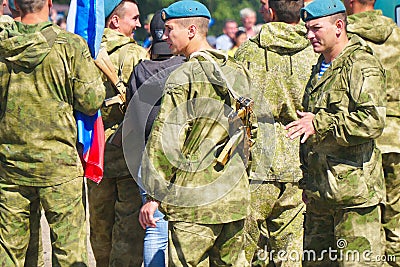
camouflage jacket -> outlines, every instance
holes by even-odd
[[[255,101],[255,110],[259,127],[257,142],[253,152],[253,171],[251,175],[251,179],[271,180],[285,182],[297,182],[301,177],[299,154],[299,143],[292,141],[285,137],[286,132],[283,127],[290,122],[297,119],[296,110],[302,110],[301,101],[307,81],[311,72],[312,65],[316,63],[318,56],[314,52],[309,42],[305,37],[307,29],[302,25],[292,25],[280,22],[271,22],[263,25],[259,34],[242,45],[235,54],[235,59],[245,64],[250,71],[254,90],[250,93]]]
[[[385,114],[385,82],[385,73],[378,59],[374,56],[370,47],[359,36],[353,35],[345,48],[319,80],[318,73],[324,56],[320,57],[317,65],[313,67],[312,75],[306,89],[303,101],[304,110],[316,114],[313,123],[316,133],[309,138],[300,148],[304,179],[301,184],[310,199],[338,207],[364,207],[375,205],[384,200],[385,193],[380,151],[376,148],[375,139],[380,136],[384,128]]]
[[[190,59],[172,72],[166,83],[160,111],[151,132],[142,161],[142,176],[144,187],[149,194],[162,201],[162,208],[170,221],[182,221],[209,224],[216,224],[236,221],[245,218],[248,213],[249,195],[248,178],[244,164],[239,154],[234,153],[224,167],[217,164],[216,159],[228,139],[228,114],[234,102],[227,89],[225,82],[215,70],[213,65],[201,57]],[[247,72],[242,66],[237,64],[223,52],[216,50],[206,50],[217,62],[236,93],[249,96],[250,78]]]
[[[83,175],[83,170],[76,146],[77,140],[77,129],[73,112],[76,110],[92,116],[101,105],[105,96],[105,89],[102,83],[100,72],[96,67],[91,57],[86,43],[81,37],[63,30],[49,22],[30,25],[16,22],[0,30],[0,97],[0,177],[17,184],[29,186],[49,186],[62,183]]]
[[[135,65],[138,64],[141,59],[147,58],[147,51],[136,43],[133,39],[126,36],[114,30],[106,28],[103,35],[101,47],[105,47],[118,74],[121,64],[123,65],[120,75],[125,85],[127,86],[130,76],[133,71]],[[122,147],[118,147],[107,142],[110,137],[116,130],[121,122],[123,121],[124,115],[120,110],[118,104],[115,104],[108,107],[104,107],[101,109],[105,130],[106,143],[104,159],[104,178],[110,178],[121,177],[129,175],[129,171],[124,158]],[[117,95],[116,91],[109,81],[103,76],[105,80],[106,92],[106,99]],[[123,56],[121,55],[123,47],[127,46]]]
[[[400,29],[395,22],[391,19],[382,15],[382,11],[375,10],[352,15],[348,17],[349,24],[348,31],[356,34],[363,38],[373,50],[375,54],[380,60],[387,73],[387,103],[386,124],[382,136],[377,139],[378,148],[384,153],[389,153],[391,152],[400,153]]]

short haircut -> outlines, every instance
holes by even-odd
[[[125,3],[130,2],[135,4],[138,5],[138,2],[135,0],[122,0],[120,4],[116,6],[114,10],[111,13],[106,19],[107,21],[105,22],[108,22],[109,18],[110,18],[114,15],[116,15],[121,18],[125,16],[126,10]]]
[[[29,13],[34,13],[39,11],[42,10],[42,9],[47,1],[45,0],[16,0],[17,5],[18,5],[21,12],[22,13],[24,14]]]
[[[224,25],[224,29],[228,23],[233,23],[237,24],[237,22],[235,20],[231,19],[227,19],[226,21],[225,19]]]
[[[331,23],[335,23],[336,21],[340,19],[340,20],[344,21],[345,25],[346,28],[347,26],[347,16],[345,12],[341,13],[338,13],[330,16],[330,21]]]
[[[365,5],[370,5],[373,4],[371,5],[375,4],[376,1],[374,0],[358,0],[360,4]]]
[[[249,8],[243,8],[245,9],[241,9],[240,12],[240,17],[243,18],[247,17],[251,15],[256,15],[256,13],[253,9]]]
[[[181,18],[177,19],[177,23],[184,27],[188,27],[193,24],[197,26],[199,34],[205,37],[207,36],[208,31],[209,19],[204,17],[189,17],[185,18]]]
[[[269,0],[269,7],[274,10],[277,16],[278,22],[293,23],[298,23],[300,20],[300,10],[304,5],[304,0]]]

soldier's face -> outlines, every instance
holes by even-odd
[[[186,55],[186,51],[189,43],[190,37],[190,31],[188,27],[185,27],[178,22],[178,19],[170,19],[165,22],[165,30],[162,39],[166,41],[169,45],[170,50],[174,54],[179,54]]]
[[[260,7],[259,11],[263,18],[264,22],[266,22],[267,23],[272,21],[272,14],[270,9],[269,6],[268,0],[260,0]]]
[[[327,53],[331,52],[334,47],[336,43],[336,32],[337,28],[335,24],[336,23],[332,23],[330,17],[324,17],[312,20],[306,22],[307,33],[307,37],[310,41],[313,47],[315,53]]]
[[[139,11],[138,7],[135,3],[129,2],[125,2],[125,15],[120,18],[119,19],[119,31],[123,34],[128,37],[131,37],[134,31],[141,26],[139,18]]]

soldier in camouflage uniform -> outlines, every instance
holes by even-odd
[[[353,14],[348,17],[348,32],[356,34],[365,39],[380,60],[387,73],[387,107],[385,128],[381,137],[377,138],[377,145],[382,153],[382,160],[385,178],[387,201],[383,210],[382,222],[386,233],[386,256],[393,255],[397,259],[388,259],[389,263],[394,266],[400,266],[400,157],[400,54],[400,29],[393,20],[382,15],[382,11],[374,9],[375,0],[345,0],[344,3],[346,7],[348,14]]]
[[[104,177],[99,185],[88,180],[91,242],[97,266],[140,266],[143,258],[143,246],[137,245],[143,243],[144,232],[138,222],[138,215],[141,205],[141,199],[139,193],[139,188],[130,174],[124,159],[122,146],[117,146],[108,142],[111,137],[122,122],[124,115],[118,103],[101,109],[105,130],[106,142],[104,160]],[[138,4],[133,0],[111,1],[105,1],[106,28],[103,35],[101,47],[106,49],[121,81],[126,85],[135,65],[142,59],[147,57],[147,51],[136,43],[132,38],[133,31],[140,26]],[[116,90],[108,80],[105,80],[106,99],[113,97],[117,94]]]
[[[303,6],[303,1],[282,0],[278,1],[261,0],[260,12],[267,23],[263,25],[259,34],[242,45],[235,54],[235,58],[247,66],[251,74],[255,90],[251,93],[254,100],[259,127],[256,148],[253,152],[253,162],[257,167],[253,170],[251,178],[251,213],[246,222],[246,252],[248,259],[253,259],[253,266],[267,266],[270,261],[277,266],[302,266],[299,257],[293,260],[286,258],[279,259],[276,254],[280,251],[302,254],[303,232],[303,215],[305,208],[298,185],[301,175],[298,143],[292,142],[285,137],[285,125],[297,118],[296,110],[301,109],[301,99],[313,64],[317,62],[317,57],[305,35],[306,29],[303,24],[299,25],[300,17],[300,10]],[[262,149],[276,149],[270,155],[272,159],[266,159]],[[273,130],[275,134],[275,142],[272,146],[267,144]],[[266,166],[265,162],[270,162],[270,166]]]
[[[358,36],[347,37],[345,7],[340,0],[315,0],[301,10],[301,17],[306,22],[307,36],[313,45],[314,51],[321,54],[317,64],[313,69],[303,100],[304,112],[298,112],[299,119],[287,125],[289,139],[294,139],[301,136],[300,153],[304,178],[299,182],[305,193],[306,209],[304,250],[308,252],[305,256],[304,266],[380,266],[383,261],[375,261],[384,255],[383,236],[381,225],[381,204],[385,199],[385,191],[381,157],[381,152],[376,148],[375,140],[383,132],[385,117],[385,73],[379,61],[374,55],[370,47]]]
[[[41,229],[40,224],[41,212],[40,203],[38,198],[37,200],[31,203],[30,222],[30,240],[26,255],[25,263],[24,266],[29,267],[44,266],[43,251]],[[8,3],[9,10],[11,11],[12,17],[8,16],[3,16],[0,19],[1,22],[3,17],[9,18],[3,21],[5,22],[11,22],[14,20],[21,21],[21,17],[19,12],[16,9],[15,5],[14,0],[9,0]]]
[[[83,170],[76,146],[77,142],[77,129],[74,117],[74,110],[90,115],[95,114],[104,100],[105,92],[100,73],[95,66],[85,41],[77,35],[62,30],[48,21],[49,8],[52,1],[36,1],[16,0],[21,14],[21,22],[15,22],[0,30],[0,48],[2,52],[0,62],[0,149],[0,266],[23,266],[30,237],[30,212],[37,212],[38,206],[32,211],[32,204],[40,201],[49,224],[52,243],[52,266],[87,266],[87,256],[85,210],[83,202]]]
[[[228,81],[238,93],[249,93],[250,78],[244,68],[236,63],[223,52],[211,48],[206,39],[210,14],[204,5],[196,1],[179,1],[162,10],[165,23],[164,37],[174,54],[183,54],[189,59],[172,73],[166,83],[160,111],[154,123],[146,148],[142,163],[142,176],[144,187],[149,195],[153,196],[144,205],[141,211],[140,222],[145,226],[155,227],[154,212],[160,203],[156,199],[161,200],[161,209],[166,215],[169,225],[169,266],[249,266],[245,258],[243,246],[243,234],[244,220],[248,213],[249,196],[248,179],[243,161],[238,153],[233,153],[225,166],[218,165],[216,159],[229,136],[227,130],[229,107],[234,105],[234,101],[225,85]]]

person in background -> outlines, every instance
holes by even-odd
[[[31,213],[40,214],[38,205],[32,211],[32,204],[41,204],[49,225],[52,244],[52,266],[87,266],[87,236],[83,189],[83,168],[77,151],[76,122],[74,118],[74,110],[89,115],[95,114],[104,100],[105,92],[100,73],[92,60],[87,44],[81,37],[63,30],[48,21],[49,11],[52,5],[52,0],[16,0],[15,5],[21,16],[21,22],[16,21],[0,32],[0,49],[2,53],[0,61],[0,137],[0,266],[24,266],[28,247],[31,238],[30,229]]]
[[[129,155],[134,155],[134,159],[127,157],[128,166],[134,162],[134,169],[139,181],[141,180],[139,169],[141,158],[145,144],[149,136],[154,121],[160,109],[161,98],[163,93],[165,82],[171,72],[180,66],[185,61],[185,57],[179,56],[173,56],[168,44],[162,38],[164,30],[164,22],[161,17],[161,9],[154,14],[150,23],[150,31],[153,41],[150,51],[151,60],[142,60],[135,68],[129,80],[129,91],[131,100],[128,110],[129,114],[124,118],[134,125],[132,136],[135,137],[128,141],[129,145]],[[154,214],[154,218],[157,220],[155,228],[142,225],[146,232],[144,240],[144,250],[143,261],[144,267],[161,267],[165,266],[166,260],[166,250],[168,243],[168,222],[164,219],[164,215],[157,209]],[[143,204],[146,203],[146,192],[141,189],[142,198]]]
[[[232,57],[234,57],[234,55],[235,53],[242,43],[243,43],[247,40],[247,36],[245,32],[240,30],[236,32],[234,39],[234,46],[229,50],[228,51],[228,55]]]
[[[94,181],[88,180],[88,193],[90,220],[90,238],[97,267],[108,266],[140,266],[143,258],[143,247],[136,244],[143,244],[144,232],[137,219],[142,202],[138,193],[139,189],[126,165],[121,144],[115,144],[110,141],[124,118],[124,111],[118,103],[108,106],[103,105],[101,111],[104,123],[106,144],[104,154],[104,177],[98,186]],[[101,49],[105,49],[123,85],[127,86],[131,73],[140,60],[147,58],[147,51],[136,43],[131,37],[136,28],[140,26],[138,3],[134,0],[106,0],[104,10],[106,22],[101,44]],[[106,100],[117,95],[116,90],[107,78],[104,83],[106,87]]]
[[[243,25],[239,27],[239,30],[245,31],[248,39],[254,36],[259,33],[261,25],[256,25],[257,21],[257,15],[255,11],[253,9],[249,8],[245,8],[240,10],[240,16],[242,24]]]
[[[382,211],[382,221],[386,236],[386,252],[387,262],[393,266],[400,266],[400,93],[400,29],[395,22],[391,19],[382,15],[382,10],[374,10],[375,0],[343,0],[348,14],[348,32],[359,35],[370,45],[376,55],[380,60],[387,73],[387,87],[386,94],[387,100],[386,123],[382,136],[377,139],[377,146],[382,152],[382,159],[386,188],[386,196],[387,200]]]
[[[157,208],[161,207],[168,220],[169,230],[169,266],[250,266],[245,258],[243,247],[243,232],[244,220],[248,213],[249,196],[248,179],[245,166],[239,153],[233,153],[225,166],[216,164],[216,156],[220,151],[222,144],[230,138],[226,128],[228,124],[228,109],[235,105],[235,101],[224,84],[231,84],[234,90],[241,94],[248,93],[250,85],[250,78],[245,68],[238,64],[224,52],[210,48],[206,39],[210,17],[210,12],[204,5],[196,1],[178,1],[163,9],[162,16],[165,22],[165,30],[163,38],[170,46],[172,53],[185,55],[188,60],[171,73],[165,85],[160,111],[154,123],[147,143],[142,162],[142,181],[149,199],[142,207],[139,219],[143,227],[156,227],[156,220],[154,214]]]
[[[266,23],[262,27],[259,34],[244,43],[236,52],[235,59],[247,66],[251,74],[255,90],[251,93],[255,102],[255,110],[258,117],[259,126],[258,137],[253,156],[253,163],[256,167],[251,174],[251,213],[246,222],[246,250],[248,259],[252,261],[253,266],[301,266],[301,259],[293,257],[282,257],[278,256],[279,250],[302,255],[303,231],[303,214],[305,210],[305,205],[302,200],[302,190],[298,187],[301,176],[299,153],[299,143],[291,142],[285,136],[285,125],[289,122],[297,119],[296,110],[301,108],[301,101],[312,67],[317,61],[317,56],[306,37],[306,28],[300,23],[300,10],[303,6],[303,0],[260,0],[261,5],[259,11]],[[270,155],[262,153],[264,149],[271,149]],[[269,146],[267,140],[275,140],[274,144]]]
[[[152,37],[150,31],[150,24],[151,20],[154,15],[155,14],[151,13],[147,15],[145,21],[144,19],[144,23],[143,28],[146,30],[147,34],[147,35],[143,42],[143,45],[142,45],[145,49],[149,49],[152,43]]]
[[[66,28],[67,22],[65,17],[62,17],[58,19],[56,24],[61,28],[65,30],[66,30]]]
[[[7,23],[11,23],[13,22],[13,18],[7,15],[4,15],[4,7],[7,6],[7,0],[2,0],[2,6],[0,8],[0,24]]]
[[[216,49],[227,51],[232,48],[233,44],[233,40],[235,36],[235,34],[238,30],[238,26],[236,21],[230,19],[225,21],[223,30],[223,34],[217,37],[216,42]]]
[[[345,5],[339,0],[314,0],[300,11],[301,17],[307,28],[307,37],[310,41],[315,52],[321,54],[313,69],[303,97],[303,111],[297,111],[299,118],[286,126],[288,139],[300,138],[300,152],[303,175],[300,185],[304,190],[303,198],[306,204],[304,251],[311,251],[320,256],[317,260],[310,254],[304,256],[304,266],[380,266],[384,263],[378,260],[384,256],[383,231],[381,224],[381,209],[385,199],[385,188],[381,152],[376,146],[376,139],[382,134],[385,123],[386,103],[386,82],[385,72],[380,62],[366,42],[356,35],[346,35],[347,19]],[[336,259],[322,251],[337,251],[338,255]],[[356,259],[348,254],[360,256]]]

